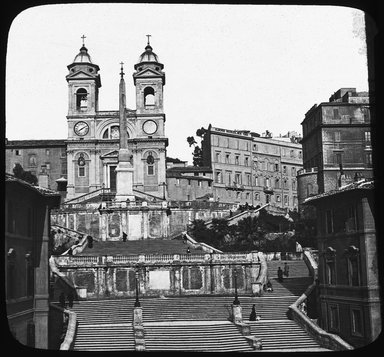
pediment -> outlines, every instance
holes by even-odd
[[[140,77],[157,76],[163,76],[164,74],[164,73],[157,71],[151,68],[144,68],[142,71],[135,74],[135,77]]]
[[[113,158],[117,158],[118,156],[118,150],[114,150],[112,151],[100,156],[100,159]]]
[[[94,79],[95,77],[95,76],[91,74],[81,70],[70,74],[65,77],[68,79]]]

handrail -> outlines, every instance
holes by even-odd
[[[299,309],[299,305],[303,303],[308,297],[312,293],[316,286],[316,282],[313,282],[299,298],[292,304],[288,308],[288,315],[290,319],[296,322],[312,336],[321,346],[329,349],[338,351],[343,350],[351,350],[355,348],[349,344],[345,341],[339,336],[325,331],[316,324],[305,314]]]
[[[95,197],[95,193],[102,191],[104,195],[104,192],[110,192],[110,188],[103,188],[105,187],[98,189],[95,190],[76,197],[67,201],[63,202],[63,205],[78,203],[84,201],[84,198],[87,198],[89,195],[88,199],[89,198]]]
[[[56,224],[51,226],[52,227],[60,227],[58,228],[64,230],[68,230],[79,235],[83,236],[79,243],[76,244],[72,246],[64,252],[63,251],[62,255],[66,255],[68,254],[70,250],[72,250],[72,254],[81,253],[84,249],[86,246],[88,239],[88,235],[85,233],[68,228]],[[92,237],[93,240],[97,241],[98,240]]]
[[[74,341],[76,333],[77,327],[77,314],[74,312],[64,308],[54,305],[56,304],[50,303],[50,307],[54,308],[60,311],[68,317],[68,321],[67,328],[64,340],[63,341],[60,346],[60,350],[69,350],[72,348]]]
[[[205,251],[210,253],[212,252],[222,254],[220,253],[224,253],[222,251],[209,245],[205,243],[198,242],[193,238],[189,235],[188,235],[187,231],[183,231],[185,232],[182,232],[182,236],[186,238],[189,243],[190,244],[195,248],[200,247]]]

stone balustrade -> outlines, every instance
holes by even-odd
[[[225,253],[217,254],[219,253],[211,254],[142,254],[125,256],[121,255],[107,256],[84,256],[68,255],[54,256],[53,258],[56,266],[85,266],[114,265],[136,263],[149,263],[166,262],[168,263],[184,261],[189,262],[200,262],[202,263],[217,262],[221,263],[226,262],[236,263],[247,262],[259,263],[259,254],[254,252],[255,253]]]

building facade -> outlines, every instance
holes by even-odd
[[[330,97],[328,102],[324,102],[313,106],[306,114],[302,123],[303,137],[301,141],[303,148],[303,169],[298,172],[299,200],[300,204],[309,196],[337,189],[343,180],[343,184],[352,182],[356,176],[369,178],[373,177],[372,160],[371,131],[370,104],[368,92],[357,92],[355,88],[341,88]]]
[[[300,144],[282,138],[262,137],[258,134],[248,131],[232,130],[213,127],[209,125],[202,141],[203,159],[204,165],[210,167],[213,173],[213,186],[212,191],[214,199],[224,202],[233,202],[243,204],[261,205],[269,202],[272,206],[284,209],[296,209],[298,204],[297,195],[297,173],[302,167],[302,152]]]
[[[13,172],[14,165],[18,163],[22,166],[25,171],[29,171],[39,179],[39,185],[57,191],[58,179],[67,180],[67,163],[66,144],[64,139],[62,140],[6,140],[5,171],[8,173],[12,174]]]
[[[321,313],[319,320],[320,327],[331,333],[336,333],[353,346],[360,347],[368,344],[376,339],[381,332],[381,318],[379,276],[379,268],[376,237],[374,205],[374,194],[373,181],[363,179],[345,186],[337,190],[328,191],[305,200],[305,205],[312,205],[316,207],[317,215],[317,238],[319,254],[319,297]]]
[[[14,337],[21,343],[31,347],[48,349],[48,317],[49,307],[48,303],[49,275],[48,259],[49,255],[50,209],[58,206],[60,202],[60,195],[50,190],[31,185],[10,175],[6,175],[5,182],[6,191],[5,198],[5,278],[5,285],[6,307],[9,329]]]
[[[83,45],[72,63],[68,67],[69,72],[66,78],[68,85],[68,112],[67,119],[68,127],[67,150],[68,172],[67,199],[71,199],[104,187],[109,188],[112,192],[116,191],[116,169],[118,165],[119,131],[119,110],[99,111],[99,90],[101,86],[99,71],[99,66],[93,63],[86,47]],[[163,192],[162,184],[166,181],[166,148],[169,140],[165,137],[165,115],[163,109],[163,87],[165,83],[165,76],[162,65],[148,43],[134,68],[133,78],[136,89],[136,110],[124,108],[128,141],[128,147],[131,157],[131,163],[134,168],[133,188],[142,192],[147,192],[156,196],[162,196]]]

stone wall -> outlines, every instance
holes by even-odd
[[[121,240],[124,232],[128,235],[128,240],[144,239],[151,238],[163,238],[176,235],[186,230],[188,225],[195,219],[208,220],[212,218],[222,218],[229,215],[230,207],[216,207],[207,205],[207,208],[186,207],[168,208],[166,204],[163,206],[159,205],[155,206],[114,207],[110,207],[100,210],[98,205],[89,204],[85,205],[78,204],[73,207],[68,207],[52,211],[51,216],[51,224],[61,226],[90,235],[96,239],[107,240]]]
[[[256,255],[252,253],[238,255],[234,254],[214,254],[212,258],[210,254],[184,256],[178,255],[166,255],[154,257],[141,255],[137,257],[88,257],[64,256],[56,257],[57,268],[73,282],[77,289],[86,288],[87,298],[128,297],[134,297],[136,293],[136,278],[138,282],[140,295],[150,296],[169,295],[174,296],[212,294],[227,295],[233,295],[235,288],[235,270],[236,272],[237,287],[240,294],[252,294],[252,284],[256,283],[260,270],[260,264]]]

